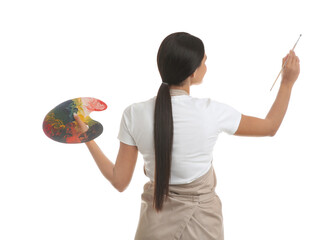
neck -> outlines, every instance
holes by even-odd
[[[172,89],[176,89],[185,91],[189,94],[187,95],[190,95],[190,85],[189,81],[186,81],[184,85],[182,86],[171,85],[169,88]]]
[[[186,91],[182,89],[178,89],[170,88],[169,91],[170,91],[170,95],[173,96],[185,95],[189,96],[188,92],[186,92]]]

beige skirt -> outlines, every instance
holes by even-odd
[[[151,181],[144,185],[144,191],[141,197],[142,201],[139,222],[135,238],[135,240],[189,240],[193,239],[208,240],[224,240],[222,209],[221,202],[215,191],[216,183],[216,175],[212,166],[207,173],[189,184],[174,185],[170,185],[169,190],[169,197],[164,202],[163,209],[158,214],[153,208],[153,198],[154,186]]]

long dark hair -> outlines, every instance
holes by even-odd
[[[163,206],[164,198],[168,196],[171,165],[171,161],[173,141],[173,120],[171,98],[169,88],[170,85],[183,85],[184,81],[199,67],[204,56],[204,44],[199,38],[184,32],[177,32],[166,37],[161,44],[157,56],[157,62],[159,71],[162,79],[162,83],[160,87],[156,98],[154,118],[154,136],[155,158],[155,177],[154,200],[153,205],[157,212],[161,210]]]

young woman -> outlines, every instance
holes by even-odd
[[[183,239],[220,240],[224,239],[221,201],[215,192],[216,178],[212,163],[212,152],[218,136],[222,132],[239,136],[274,136],[279,128],[287,109],[293,85],[298,77],[300,70],[298,58],[292,50],[283,60],[287,60],[277,97],[265,119],[258,118],[244,115],[228,105],[206,98],[195,98],[190,95],[190,85],[201,84],[206,71],[206,56],[203,43],[199,38],[183,32],[178,32],[167,36],[163,41],[159,49],[157,59],[159,71],[162,79],[162,83],[156,96],[144,102],[135,103],[127,107],[123,113],[118,136],[120,146],[115,165],[109,160],[94,141],[86,143],[101,172],[112,184],[115,188],[121,192],[125,190],[131,180],[139,151],[144,157],[144,173],[150,180],[144,187],[139,224],[135,238],[139,240],[174,239]],[[75,118],[84,133],[86,127],[76,115]]]

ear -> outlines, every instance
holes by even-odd
[[[198,67],[190,76],[191,78],[195,78],[197,75]]]

